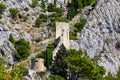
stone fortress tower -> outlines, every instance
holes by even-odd
[[[44,65],[44,59],[40,58],[34,58],[36,59],[32,59],[31,65],[32,69],[36,71],[37,72],[42,72],[46,71],[46,67]]]
[[[54,61],[54,58],[56,55],[58,51],[60,46],[63,44],[67,50],[68,48],[69,50],[69,23],[61,22],[56,22],[56,37],[55,44],[56,46],[54,50],[53,51],[53,57],[52,55]]]
[[[56,22],[56,39],[60,38],[61,36],[61,44],[62,44],[67,48],[65,49],[69,49],[69,24],[68,23],[60,22]]]

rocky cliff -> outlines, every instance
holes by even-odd
[[[87,21],[84,27],[84,28],[81,33],[78,33],[76,41],[71,41],[72,45],[71,47],[73,47],[77,49],[81,49],[85,52],[86,52],[89,57],[95,59],[97,64],[105,67],[107,72],[112,72],[110,73],[116,74],[117,71],[119,66],[120,66],[120,52],[117,48],[116,50],[116,44],[120,39],[120,24],[119,20],[120,16],[120,0],[98,0],[96,7],[89,13],[91,14],[87,16]]]

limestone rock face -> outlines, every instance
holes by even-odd
[[[38,18],[41,8],[39,6],[35,7],[36,8],[31,7],[32,3],[32,0],[0,0],[0,3],[2,3],[6,5],[6,8],[2,15],[2,19],[0,19],[0,57],[5,56],[6,56],[7,65],[8,64],[13,64],[14,58],[14,50],[15,50],[14,46],[9,40],[9,35],[12,34],[15,40],[19,40],[19,39],[23,38],[28,41],[31,43],[29,44],[35,43],[36,38],[37,39],[41,39],[43,40],[47,38],[49,38],[47,37],[51,34],[50,33],[47,27],[49,26],[47,26],[42,25],[44,26],[40,28],[31,27],[34,25],[36,18]],[[15,20],[13,20],[10,16],[10,14],[9,9],[11,8],[17,8],[19,10],[19,14],[24,15],[22,16],[26,16],[29,18],[25,21],[23,21],[19,18]],[[29,10],[27,11],[23,10],[27,7]]]
[[[119,40],[120,36],[120,24],[119,20],[120,16],[120,0],[99,0],[95,8],[91,11],[89,17],[88,15],[87,21],[84,28],[81,33],[77,36],[77,43],[78,43],[80,48],[85,52],[87,52],[87,54],[90,58],[94,58],[95,56],[99,56],[100,58],[97,62],[98,65],[103,66],[105,67],[107,72],[109,72],[109,71],[114,74],[116,74],[118,67],[120,64],[120,53],[115,47],[116,42]]]

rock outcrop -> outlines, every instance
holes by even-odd
[[[88,15],[87,21],[84,28],[81,33],[77,35],[77,40],[73,43],[72,44],[73,46],[71,47],[74,47],[74,45],[79,45],[78,47],[83,50],[83,51],[87,53],[87,55],[91,58],[100,57],[97,60],[97,64],[106,68],[107,73],[110,72],[114,74],[116,74],[119,66],[120,66],[120,51],[115,48],[115,45],[120,38],[120,24],[119,20],[120,16],[120,0],[99,0],[95,8],[91,11],[89,17]]]

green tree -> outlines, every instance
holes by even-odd
[[[67,19],[71,20],[76,14],[76,8],[75,8],[73,3],[69,3],[71,4],[68,4],[68,8]]]
[[[10,15],[13,19],[16,19],[18,16],[18,11],[19,13],[18,9],[14,8],[11,8],[9,9]]]
[[[48,69],[49,67],[52,63],[52,52],[54,48],[54,44],[55,45],[52,41],[52,43],[48,44],[48,46],[47,46],[45,55],[44,60],[45,58],[45,64]]]
[[[88,78],[90,80],[94,79],[98,79],[102,77],[104,75],[105,71],[106,70],[102,67],[99,67],[93,64],[93,62],[85,56],[81,55],[84,53],[80,50],[80,51],[73,50],[75,49],[66,50],[64,47],[65,46],[61,46],[59,51],[58,52],[56,58],[55,56],[55,61],[52,63],[54,63],[53,66],[53,74],[56,74],[61,76],[65,78],[66,80],[68,75],[68,79],[71,80],[77,80],[79,78]]]
[[[59,47],[61,48],[60,49],[57,54],[53,63],[54,63],[52,67],[53,74],[56,74],[61,76],[65,78],[66,80],[67,78],[66,79],[67,73],[67,65],[64,59],[64,57],[66,57],[68,55],[65,47],[63,45]]]

